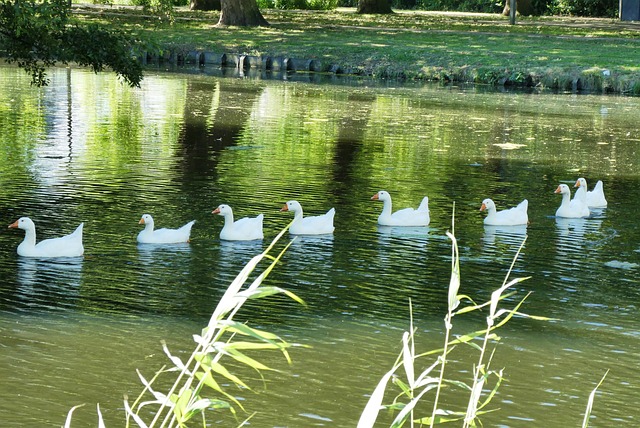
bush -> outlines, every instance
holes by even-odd
[[[605,0],[532,0],[531,5],[533,9],[533,14],[537,16],[546,15],[565,15],[589,17],[606,17],[615,18],[618,14],[618,3]],[[504,7],[504,1],[490,0],[390,0],[393,9],[408,10],[447,11],[487,13],[501,13]],[[338,7],[356,7],[359,0],[333,0]],[[283,2],[294,2],[297,0],[279,0]]]
[[[614,18],[618,16],[618,2],[608,2],[601,0],[553,0],[548,5],[549,13],[553,15],[565,15],[591,17],[607,17]]]
[[[338,5],[338,0],[258,0],[258,6],[261,8],[290,9],[315,10],[334,10]]]

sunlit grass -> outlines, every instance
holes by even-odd
[[[535,85],[541,88],[566,89],[562,82],[580,77],[585,69],[610,70],[610,77],[593,80],[593,73],[581,82],[582,89],[632,93],[640,81],[640,65],[630,53],[637,49],[637,40],[640,33],[610,19],[584,19],[551,17],[523,18],[514,26],[509,25],[506,16],[487,14],[463,14],[403,11],[387,16],[356,15],[352,9],[313,12],[298,11],[262,10],[263,14],[272,26],[265,28],[220,28],[216,26],[219,16],[218,12],[192,12],[183,7],[176,10],[174,23],[163,21],[143,11],[106,6],[101,8],[76,9],[78,19],[114,24],[137,35],[143,43],[140,47],[150,51],[179,49],[266,56],[321,59],[326,71],[333,65],[359,73],[381,78],[469,81],[490,84]],[[525,78],[514,77],[513,70],[518,70],[517,75]],[[552,75],[563,69],[560,75]]]

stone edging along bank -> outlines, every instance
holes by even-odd
[[[640,95],[640,76],[617,75],[606,69],[570,70],[512,70],[466,67],[450,70],[434,67],[417,76],[408,76],[402,71],[390,72],[382,67],[378,70],[355,66],[345,67],[335,64],[324,64],[316,59],[302,59],[283,56],[266,57],[182,49],[166,49],[162,55],[146,52],[142,53],[141,60],[144,65],[165,63],[173,65],[192,64],[201,67],[217,67],[223,69],[233,69],[244,72],[255,71],[326,73],[338,75],[358,75],[389,79],[450,82],[484,84],[495,86],[544,89],[574,92],[632,95]],[[402,70],[401,66],[396,63],[393,70]]]
[[[324,68],[321,62],[317,60],[290,58],[282,56],[272,57],[263,57],[238,54],[219,53],[191,50],[193,51],[183,51],[167,50],[164,55],[157,55],[149,53],[143,53],[142,58],[143,64],[163,62],[175,65],[187,64],[191,64],[205,67],[209,66],[227,68],[233,68],[240,70],[247,71],[251,69],[268,71],[309,72],[325,72],[337,74],[356,74],[351,70],[345,70],[335,64]]]

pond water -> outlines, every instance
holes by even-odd
[[[301,346],[291,349],[291,366],[281,356],[261,353],[257,357],[280,372],[264,372],[264,383],[254,372],[242,372],[255,391],[234,390],[258,427],[355,426],[370,393],[398,356],[403,331],[408,328],[411,299],[418,350],[432,350],[442,346],[452,247],[444,232],[450,230],[455,202],[455,233],[460,243],[462,293],[482,303],[500,286],[525,235],[527,239],[511,277],[532,277],[514,287],[519,292],[504,303],[509,308],[531,291],[520,311],[554,320],[513,319],[502,330],[491,367],[504,369],[505,380],[482,422],[494,427],[575,426],[581,423],[590,393],[606,370],[610,370],[594,401],[593,426],[638,426],[640,383],[638,374],[640,229],[637,223],[640,178],[639,99],[588,95],[511,93],[438,86],[405,87],[362,80],[324,82],[247,79],[150,71],[139,90],[125,87],[109,74],[97,75],[81,70],[53,69],[49,88],[30,88],[28,76],[13,67],[0,67],[0,216],[7,225],[24,215],[35,220],[39,240],[68,233],[84,221],[85,256],[79,260],[48,261],[19,258],[15,252],[24,232],[5,228],[0,243],[0,418],[3,426],[61,426],[70,407],[86,403],[74,413],[74,426],[97,426],[96,402],[110,427],[124,425],[122,396],[136,397],[142,388],[135,371],[138,367],[149,377],[166,362],[160,343],[164,339],[174,353],[188,355],[194,347],[190,336],[201,331],[228,284],[251,257],[261,252],[292,217],[278,210],[286,200],[297,199],[311,216],[336,207],[334,235],[296,239],[267,281],[297,293],[308,306],[280,297],[248,304],[240,316]],[[585,219],[567,221],[553,217],[561,199],[554,192],[559,183],[571,184],[585,176],[590,186],[603,179],[609,205]],[[418,205],[423,196],[430,196],[431,226],[406,230],[376,226],[381,204],[369,199],[381,188],[391,192],[395,209]],[[222,219],[210,213],[220,202],[231,205],[237,218],[265,214],[265,240],[242,244],[219,241]],[[135,244],[143,213],[153,214],[157,227],[177,227],[195,218],[190,244],[151,248]],[[501,210],[528,198],[530,226],[508,230],[484,227],[480,203],[490,196]],[[453,357],[450,377],[468,381],[477,354],[463,349]],[[462,334],[483,328],[485,314],[455,318],[454,333]],[[231,416],[222,412],[211,421],[235,427]]]

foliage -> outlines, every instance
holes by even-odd
[[[142,66],[132,54],[133,47],[138,41],[111,27],[100,26],[96,24],[81,24],[70,19],[70,11],[66,0],[45,0],[41,2],[30,0],[0,0],[0,48],[9,62],[15,62],[32,76],[32,83],[38,86],[47,85],[46,69],[59,63],[66,64],[73,62],[89,67],[96,73],[109,66],[131,86],[138,86],[142,78]]]
[[[258,0],[258,4],[259,8],[269,8],[287,10],[291,9],[314,10],[332,10],[336,8],[338,4],[338,0]]]
[[[473,12],[478,13],[499,13],[503,10],[504,5],[497,1],[493,0],[464,0],[460,1],[450,0],[417,0],[415,8],[420,10],[441,11]]]
[[[165,20],[171,23],[173,23],[175,17],[174,14],[174,6],[184,5],[188,4],[188,0],[132,0],[132,3],[137,6],[141,6],[144,12],[156,15]]]
[[[254,328],[247,323],[235,321],[234,317],[248,300],[263,298],[283,293],[301,304],[305,303],[294,294],[278,287],[264,286],[263,282],[278,262],[288,246],[283,249],[276,258],[268,254],[288,228],[284,228],[265,251],[251,259],[226,290],[201,334],[193,336],[196,346],[186,362],[171,352],[163,342],[163,349],[169,360],[169,368],[163,367],[149,380],[138,370],[138,375],[144,387],[142,391],[131,405],[125,396],[124,406],[127,416],[126,426],[130,426],[131,419],[138,427],[182,427],[195,418],[201,421],[202,426],[207,426],[206,412],[224,410],[236,415],[236,407],[244,410],[241,402],[225,389],[225,384],[231,384],[244,389],[250,389],[249,385],[233,373],[232,365],[237,364],[248,366],[259,373],[271,369],[252,357],[251,352],[274,350],[280,351],[287,361],[291,361],[287,350],[291,345],[275,334]],[[168,374],[175,374],[171,385],[165,393],[160,391],[153,386]],[[246,287],[252,273],[263,259],[270,259],[271,263]],[[77,406],[69,411],[65,427],[71,427],[71,415]],[[100,427],[104,425],[98,408]],[[147,412],[147,406],[155,407],[152,412]],[[229,363],[221,363],[224,357]]]
[[[618,3],[605,0],[532,0],[531,5],[536,16],[549,15],[565,15],[589,17],[616,17],[618,12]],[[489,13],[501,13],[504,7],[504,1],[489,0],[391,0],[392,9],[407,10],[447,11]],[[338,0],[337,7],[357,7],[358,0]]]
[[[587,17],[607,17],[614,18],[618,16],[618,10],[619,6],[617,2],[608,2],[601,0],[552,0],[547,3],[547,7],[549,14],[556,15],[582,16]]]

